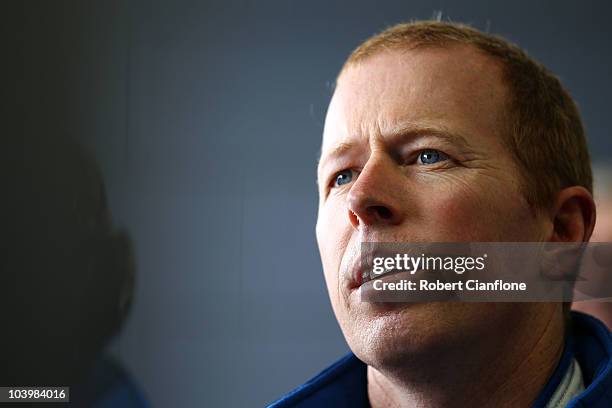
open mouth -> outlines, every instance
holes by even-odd
[[[400,273],[407,273],[411,275],[423,270],[420,261],[425,253],[431,253],[430,244],[410,244],[407,248],[406,243],[361,243],[361,255],[353,271],[352,277],[357,287],[361,287],[365,283],[378,279]]]

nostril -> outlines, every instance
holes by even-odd
[[[391,218],[392,218],[392,212],[387,207],[383,206],[375,206],[371,209],[382,219],[387,220]]]

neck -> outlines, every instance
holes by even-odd
[[[502,339],[488,338],[473,339],[469,348],[462,346],[443,355],[438,354],[429,358],[412,360],[390,368],[368,366],[367,376],[369,401],[373,408],[387,407],[408,408],[426,407],[431,408],[455,407],[459,404],[463,406],[504,407],[530,406],[544,387],[558,363],[564,347],[564,323],[560,307],[549,305],[547,312],[535,318],[529,318],[520,326],[506,333],[497,334]]]

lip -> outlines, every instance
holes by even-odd
[[[361,256],[357,253],[349,257],[344,265],[341,265],[340,272],[340,279],[345,282],[343,286],[350,292],[356,290],[364,283],[363,276],[364,271],[366,270],[362,262]]]
[[[371,269],[368,264],[368,260],[372,260],[376,257],[386,257],[393,256],[396,252],[388,248],[383,248],[373,245],[372,247],[365,250],[365,253],[362,245],[361,251],[356,251],[352,253],[355,254],[351,257],[346,275],[348,279],[348,289],[351,291],[358,289],[368,282],[381,277],[371,278],[369,275],[369,270]],[[380,276],[386,275],[388,273],[385,273]]]
[[[393,275],[402,271],[397,271],[385,272],[378,276],[373,277],[370,273],[373,263],[373,259],[377,257],[393,257],[398,254],[406,254],[414,256],[424,253],[432,255],[438,254],[440,249],[435,247],[435,243],[416,241],[394,242],[388,241],[366,242],[362,242],[358,244],[359,250],[352,250],[344,275],[347,282],[347,288],[350,292],[361,287],[366,283],[382,277],[386,275]],[[407,244],[411,246],[407,248],[401,248],[401,244]],[[400,245],[399,251],[397,245]]]
[[[364,283],[362,275],[365,269],[360,265],[349,267],[347,273],[344,274],[347,281],[347,287],[350,292],[357,289]],[[360,264],[360,260],[356,261]]]
[[[377,280],[386,283],[398,283],[406,280],[415,283],[414,276],[411,272],[403,271],[385,274],[365,282],[360,286],[359,291],[361,301],[372,303],[398,303],[409,304],[446,301],[458,299],[456,291],[436,290],[426,291],[418,290],[412,291],[374,290],[374,284]]]
[[[362,300],[378,302],[382,301],[387,302],[406,302],[407,300],[405,294],[397,292],[385,292],[384,296],[380,296],[374,288],[375,281],[379,281],[387,283],[399,282],[405,279],[411,279],[412,276],[410,272],[402,271],[399,272],[383,274],[380,276],[369,280],[363,283],[359,288],[361,299]],[[410,300],[414,302],[414,299]]]

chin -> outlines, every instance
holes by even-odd
[[[408,355],[417,354],[431,349],[435,342],[440,342],[439,337],[437,341],[433,333],[440,334],[436,323],[435,315],[440,313],[433,303],[367,303],[363,302],[359,304],[342,328],[348,344],[357,357],[369,365],[376,367],[394,364],[394,360],[403,360]]]
[[[349,346],[356,356],[365,363],[377,369],[397,367],[405,369],[407,364],[416,368],[453,351],[465,349],[478,338],[482,338],[492,329],[488,315],[493,311],[482,303],[431,302],[406,304],[398,303],[361,303],[342,324],[342,329]]]

